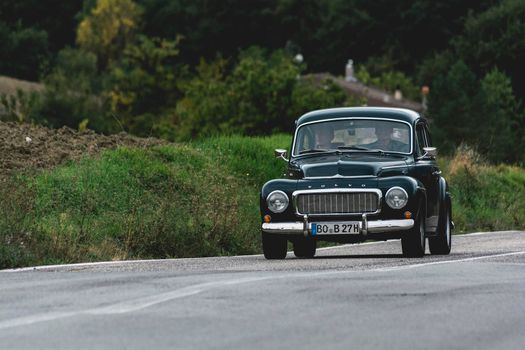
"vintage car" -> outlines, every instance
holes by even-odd
[[[262,227],[262,242],[264,254],[267,259],[282,259],[286,257],[288,240],[292,243],[295,257],[310,258],[315,255],[317,240],[346,243],[361,242],[367,240],[401,239],[402,252],[405,257],[422,257],[425,253],[426,237],[429,242],[430,254],[449,254],[451,247],[451,231],[453,227],[450,196],[446,180],[442,177],[436,161],[437,148],[433,147],[426,120],[414,111],[403,109],[371,107],[320,109],[306,114],[297,119],[289,160],[285,149],[275,149],[275,155],[288,163],[285,178],[272,180],[263,185],[260,200]]]

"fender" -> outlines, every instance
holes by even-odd
[[[439,212],[438,223],[435,230],[431,232],[430,236],[437,234],[437,233],[445,223],[443,221],[442,216],[445,210],[450,210],[450,214],[452,214],[451,207],[451,197],[449,191],[448,184],[444,178],[440,176],[439,183]]]
[[[260,195],[260,204],[261,222],[266,214],[272,216],[274,222],[296,220],[291,203],[286,210],[282,213],[276,214],[270,211],[267,207],[266,199],[269,194],[273,191],[278,190],[285,192],[290,200],[291,202],[292,194],[297,188],[297,180],[283,179],[277,179],[266,182],[263,186]]]
[[[427,196],[425,187],[420,181],[410,176],[391,176],[393,177],[381,178],[378,179],[378,188],[382,189],[384,196],[389,188],[396,186],[401,187],[406,190],[409,197],[409,201],[404,210],[408,210],[417,215],[419,214],[419,209],[420,203],[424,203],[424,211],[427,212],[426,203],[427,205]],[[387,206],[383,206],[383,210],[382,214],[387,218],[396,218],[399,214],[392,210]]]

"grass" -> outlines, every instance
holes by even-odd
[[[265,138],[219,137],[189,144],[157,146],[147,149],[122,148],[104,153],[98,157],[69,163],[49,171],[0,180],[0,211],[4,214],[0,218],[0,268],[44,264],[105,260],[181,257],[260,253],[260,242],[258,198],[260,187],[267,180],[281,176],[285,167],[285,162],[273,158],[273,148],[288,148],[290,140],[286,134]],[[453,212],[457,233],[487,230],[521,229],[525,227],[525,172],[523,168],[503,165],[491,166],[484,163],[471,151],[462,148],[454,158],[440,158],[440,164],[450,185],[453,197]]]
[[[459,149],[454,157],[443,159],[440,163],[446,178],[448,179],[453,201],[453,219],[456,225],[456,233],[465,233],[479,231],[491,231],[517,229],[525,229],[525,169],[521,167],[508,165],[489,165],[474,152],[464,147]]]
[[[203,256],[255,253],[259,251],[260,232],[259,227],[258,192],[264,182],[283,173],[285,162],[273,159],[273,145],[286,146],[287,136],[250,139],[241,137],[215,138],[198,143],[160,146],[147,149],[122,148],[105,152],[97,158],[87,158],[32,176],[12,178],[0,185],[0,195],[7,200],[0,202],[0,210],[5,214],[0,219],[0,268],[36,264],[65,263],[84,261]]]

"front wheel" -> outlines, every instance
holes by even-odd
[[[284,238],[277,235],[270,234],[262,232],[262,240],[263,252],[266,259],[284,259],[287,254],[287,240]]]
[[[293,243],[294,255],[299,258],[312,258],[315,256],[316,250],[316,240],[315,240],[311,238],[299,238],[293,241]]]
[[[451,230],[450,209],[447,205],[444,211],[444,215],[440,216],[440,220],[437,231],[435,237],[429,237],[429,249],[431,254],[444,255],[448,255],[451,250]]]
[[[425,244],[426,240],[425,235],[425,214],[423,204],[420,204],[420,207],[413,228],[405,232],[401,239],[403,256],[408,257],[423,257],[425,253]]]

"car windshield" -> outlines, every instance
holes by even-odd
[[[310,153],[319,153],[325,151],[343,150],[366,151],[377,151],[405,153],[410,153],[411,149],[410,128],[408,124],[402,122],[371,119],[344,119],[321,122],[318,122],[300,126],[296,134],[293,156]]]

